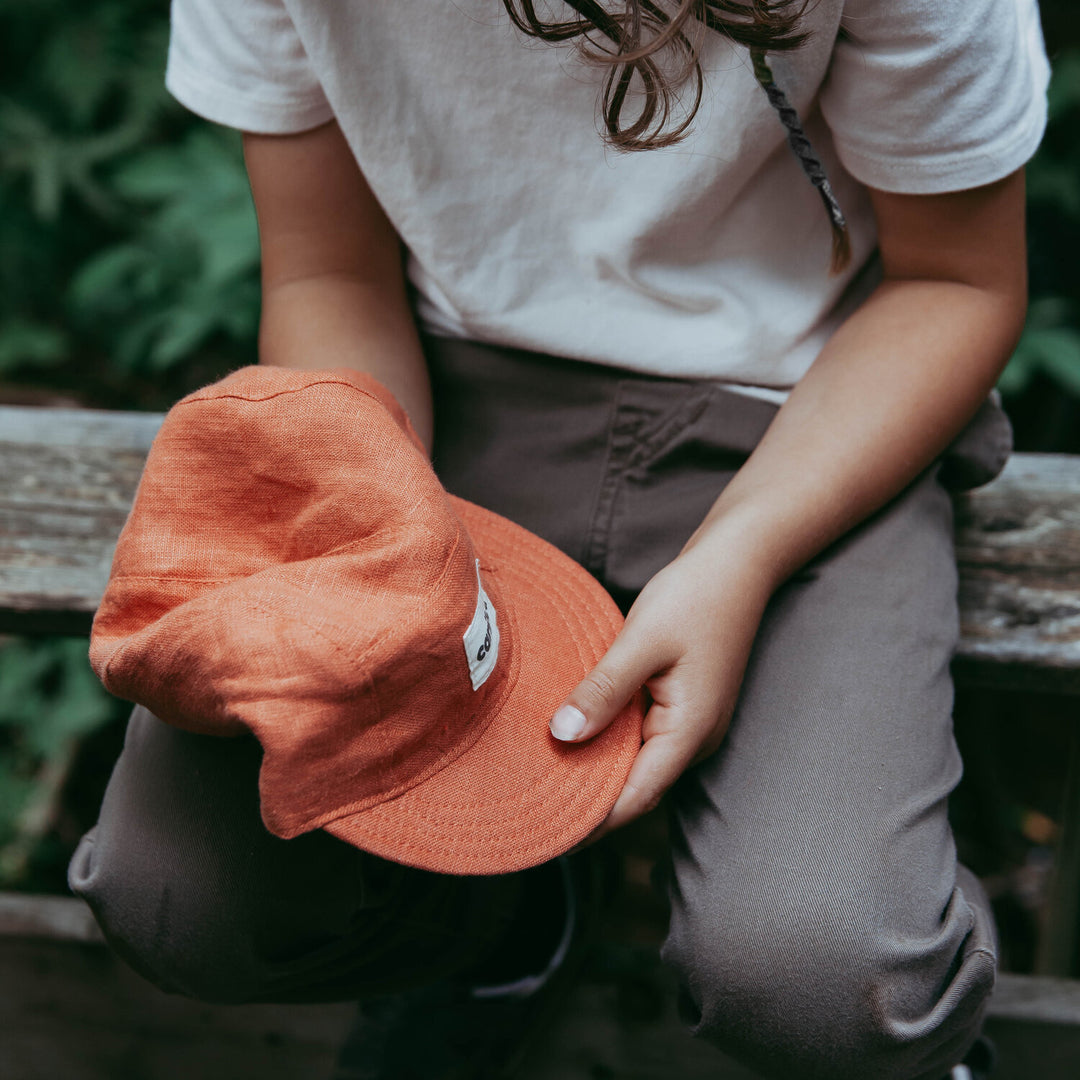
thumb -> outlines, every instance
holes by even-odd
[[[561,741],[580,742],[589,739],[610,724],[656,669],[655,660],[636,648],[625,628],[605,655],[588,675],[579,683],[553,715],[549,725],[552,735]]]

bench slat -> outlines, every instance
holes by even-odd
[[[162,421],[161,414],[0,406],[0,632],[86,634],[107,579],[115,541],[127,515],[150,444]]]
[[[958,677],[971,681],[1033,689],[1080,692],[1080,456],[1015,454],[995,482],[956,499],[956,541],[960,577],[961,639],[955,666]]]
[[[114,544],[130,504],[146,453],[161,421],[160,414],[18,407],[0,407],[0,632],[41,632],[86,633],[106,581]],[[997,481],[956,500],[962,631],[955,671],[963,681],[1080,693],[1080,456],[1016,454]]]

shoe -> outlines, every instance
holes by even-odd
[[[501,944],[483,963],[456,977],[427,986],[360,1002],[355,1023],[340,1053],[332,1080],[498,1080],[512,1075],[554,1017],[580,967],[600,902],[599,871],[590,849],[526,872],[522,908]],[[540,917],[548,919],[547,934],[535,932]],[[561,900],[561,911],[552,900]]]

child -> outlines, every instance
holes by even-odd
[[[642,747],[604,830],[626,824],[672,790],[672,923],[663,958],[680,974],[682,1011],[692,1029],[768,1076],[940,1080],[971,1048],[994,977],[996,944],[988,902],[974,877],[956,862],[945,806],[961,770],[951,733],[949,659],[958,634],[948,481],[985,482],[1008,454],[1008,426],[988,395],[1018,336],[1025,314],[1023,167],[1042,135],[1047,74],[1034,0],[820,0],[816,3],[533,4],[525,0],[344,4],[330,0],[175,0],[168,86],[196,113],[242,129],[264,254],[260,361],[290,368],[353,367],[376,376],[406,408],[448,490],[496,510],[554,542],[596,574],[629,614],[616,643],[550,720],[556,739],[590,740],[643,685],[651,698]],[[317,1000],[417,982],[462,967],[492,945],[481,910],[514,892],[502,879],[446,879],[408,873],[317,833],[284,844],[259,831],[251,748],[178,732],[137,708],[97,829],[76,853],[71,879],[129,961],[169,988],[221,1000]]]

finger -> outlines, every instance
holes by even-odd
[[[700,747],[691,760],[690,765],[697,765],[706,760],[718,751],[726,737],[728,723],[724,721],[716,726],[711,734]]]
[[[605,820],[584,838],[566,852],[567,855],[574,855],[589,847],[602,837],[607,832]]]
[[[667,790],[689,766],[694,756],[696,747],[692,739],[688,740],[684,731],[675,729],[658,734],[646,740],[636,758],[621,793],[601,829],[605,833],[622,826],[655,808]]]
[[[661,665],[653,651],[636,635],[624,628],[606,654],[586,677],[579,683],[553,715],[549,725],[552,735],[561,741],[578,742],[589,739],[607,726]]]

